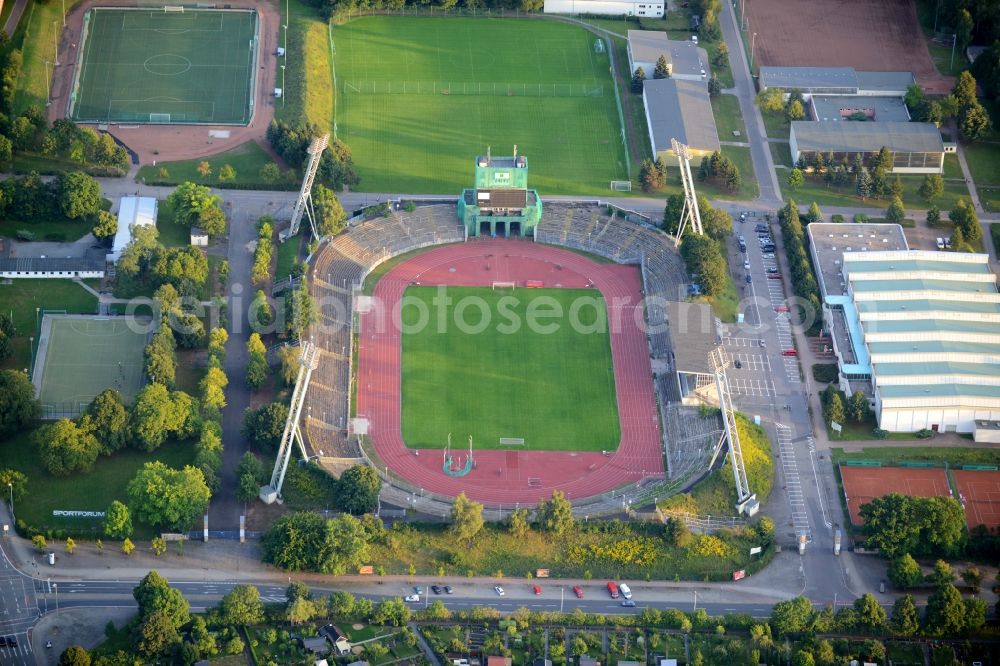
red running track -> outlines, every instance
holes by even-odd
[[[650,361],[644,327],[640,276],[634,267],[595,263],[582,255],[532,242],[509,240],[479,240],[433,249],[395,267],[379,280],[373,295],[374,303],[381,304],[360,316],[357,416],[369,420],[369,434],[380,459],[406,481],[426,491],[453,497],[464,491],[467,496],[488,505],[534,503],[558,489],[574,500],[592,496],[650,477],[663,478],[663,458]],[[401,334],[397,325],[402,296],[408,285],[491,286],[493,282],[515,281],[522,287],[527,280],[538,280],[548,288],[598,288],[607,304],[622,439],[616,452],[607,455],[592,452],[473,450],[476,466],[466,477],[454,478],[442,472],[443,452],[439,449],[407,449],[401,435]],[[465,465],[465,457],[460,442],[456,442],[455,468]]]

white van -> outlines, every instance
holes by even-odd
[[[631,591],[627,584],[621,583],[619,587],[620,594],[626,599],[631,599],[632,595]]]
[[[943,238],[939,237],[937,238],[936,239],[936,245],[938,250],[942,250],[945,246],[945,242]]]

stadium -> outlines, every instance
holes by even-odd
[[[671,237],[640,219],[591,203],[542,204],[527,187],[498,188],[488,172],[518,163],[515,158],[483,156],[476,160],[476,186],[453,201],[423,205],[352,223],[348,231],[324,242],[314,260],[309,282],[321,314],[308,336],[321,351],[305,401],[304,429],[311,447],[328,467],[366,461],[379,470],[397,504],[424,509],[435,499],[444,505],[460,492],[494,509],[532,503],[559,490],[574,502],[623,506],[647,489],[703,471],[719,432],[691,433],[682,413],[666,312],[686,291],[686,274]],[[502,300],[509,299],[509,318],[519,318],[545,305],[565,315],[576,306],[583,333],[556,314],[546,321],[560,325],[550,336],[526,326],[502,334],[497,318]]]

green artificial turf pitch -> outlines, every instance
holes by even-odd
[[[247,124],[251,119],[257,21],[257,12],[186,9],[182,12],[98,8],[88,11],[82,61],[71,117],[77,121]]]
[[[576,450],[581,451],[617,450],[620,434],[606,305],[598,291],[569,289],[493,289],[474,287],[447,287],[451,303],[439,310],[433,301],[440,288],[411,286],[406,290],[402,310],[402,436],[408,448],[444,448],[450,432],[455,449],[466,448],[471,434],[474,449]],[[562,316],[536,319],[538,325],[529,327],[527,313],[532,312],[562,312]],[[500,438],[523,438],[524,446],[501,447]],[[427,326],[419,326],[423,307],[430,315]],[[554,332],[545,332],[541,326],[557,325]],[[575,300],[577,316],[568,316]],[[439,313],[444,313],[445,326],[439,325]],[[489,313],[488,325],[482,326],[485,312]],[[511,321],[521,322],[521,326],[508,326]]]
[[[334,28],[338,137],[350,146],[362,187],[368,191],[398,191],[452,194],[472,185],[475,157],[491,147],[494,155],[511,155],[514,145],[530,160],[529,186],[544,194],[595,194],[609,191],[610,181],[627,179],[621,125],[616,106],[608,53],[594,53],[595,36],[579,27],[549,21],[506,19],[367,17]]]
[[[98,393],[109,388],[118,390],[126,402],[130,402],[141,387],[144,379],[144,367],[143,351],[149,334],[144,331],[146,323],[125,317],[63,318],[46,315],[46,319],[51,318],[51,328],[44,354],[41,387],[39,399],[43,406],[61,413],[70,413],[89,403]]]

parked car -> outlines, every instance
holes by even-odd
[[[610,580],[607,584],[607,589],[612,599],[618,599],[620,595],[618,585],[614,582]]]
[[[745,253],[747,252],[747,248],[745,244],[744,243],[740,243],[739,245],[739,249],[741,253]]]
[[[420,596],[416,594],[412,594],[404,596],[404,601],[410,603],[418,603],[420,600]]]
[[[771,273],[769,272],[767,277],[769,278],[767,279],[780,279],[782,278],[782,274],[775,272],[776,273]]]
[[[778,269],[774,267],[770,267],[766,269],[766,272],[770,274],[776,274],[778,273]]]
[[[449,595],[453,594],[453,590],[452,586],[448,585],[447,584],[444,588],[445,593]]]
[[[738,359],[737,358],[734,362],[734,366],[737,370],[738,369],[742,368],[742,362]]]
[[[747,273],[745,276],[745,280],[747,284],[751,284],[752,282],[752,277],[750,273]]]
[[[437,585],[432,585],[431,590],[435,595],[439,595],[443,592],[442,591],[441,587]]]
[[[535,595],[541,595],[542,591],[540,587],[541,586],[535,585],[533,587],[533,591]]]
[[[787,349],[782,351],[782,356],[790,357],[794,357],[797,356],[797,350],[793,349]]]
[[[750,264],[748,259],[745,259],[743,265],[745,270],[750,270]]]
[[[621,607],[636,607],[636,603],[635,601],[630,599],[625,600],[621,602]]]
[[[755,226],[755,231],[760,232],[766,232],[768,231],[768,227],[766,224],[762,223],[757,223]]]
[[[776,312],[781,313],[786,313],[790,311],[788,306],[786,305],[779,305],[774,308],[775,313]]]
[[[422,587],[418,586],[414,586],[413,589],[416,594],[420,595],[424,593],[424,589]]]
[[[571,589],[576,596],[576,597],[580,599],[584,598],[584,594],[583,589],[579,586],[575,586]]]
[[[506,595],[505,594],[504,589],[500,586],[495,586],[494,589],[497,594],[497,595],[502,597]]]
[[[628,585],[624,583],[619,585],[619,589],[622,596],[627,600],[632,598],[632,593]]]

